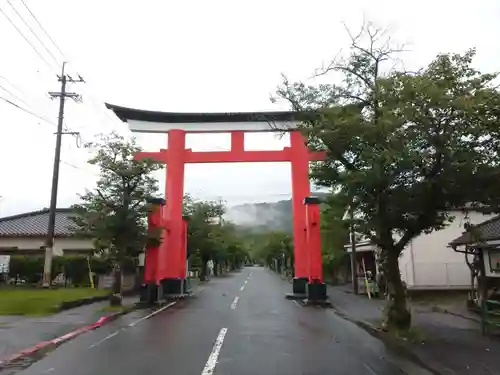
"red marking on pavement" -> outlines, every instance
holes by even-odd
[[[74,330],[61,336],[51,340],[41,342],[32,347],[23,350],[4,359],[0,359],[0,369],[5,366],[24,357],[32,355],[45,348],[53,346],[57,346],[64,342],[69,340],[81,334],[95,329],[103,325],[109,321],[121,314],[114,314],[112,315],[104,316],[102,317],[94,323],[88,325]]]

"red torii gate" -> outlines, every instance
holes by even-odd
[[[166,164],[166,187],[165,191],[166,203],[162,200],[154,202],[150,217],[150,228],[161,226],[166,227],[160,248],[148,250],[145,263],[145,282],[157,285],[149,289],[156,290],[156,286],[161,286],[160,296],[185,293],[186,266],[186,224],[183,220],[183,206],[185,163],[269,162],[291,162],[295,273],[292,297],[326,300],[326,291],[322,278],[321,243],[319,229],[319,200],[310,197],[309,162],[323,159],[325,154],[308,150],[304,138],[299,130],[293,130],[296,123],[293,112],[243,113],[170,113],[139,110],[106,104],[122,121],[126,121],[132,131],[164,133],[168,134],[167,148],[156,152],[140,152],[136,158],[151,158]],[[244,132],[267,131],[280,131],[280,129],[290,132],[290,147],[286,147],[282,150],[256,151],[248,151],[244,149]],[[186,133],[207,133],[208,132],[231,133],[231,149],[227,151],[194,151],[186,148]],[[283,128],[284,121],[292,123]],[[269,126],[270,121],[274,123],[274,127]]]

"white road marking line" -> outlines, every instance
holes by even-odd
[[[235,309],[238,301],[240,299],[238,298],[240,297],[236,296],[230,307],[232,308],[230,309]]]
[[[247,284],[248,282],[248,280],[245,280],[244,284]]]
[[[90,346],[89,345],[89,349],[97,346],[101,344],[111,338],[117,335],[122,329],[119,330],[107,336],[96,343]]]
[[[52,368],[50,368],[46,370],[41,373],[42,374],[46,374],[54,371],[56,369]]]
[[[245,285],[244,285],[240,287],[240,291],[243,291],[245,287]]]
[[[142,321],[143,321],[150,318],[166,309],[176,304],[176,302],[175,301],[166,305],[150,314],[135,321],[129,324],[129,327],[133,327],[134,326]]]
[[[202,375],[213,375],[217,362],[218,357],[222,346],[224,341],[225,336],[227,332],[227,328],[222,328],[215,342],[211,353],[201,374]]]
[[[299,307],[301,307],[301,305],[295,300],[292,301]]]
[[[378,373],[372,368],[368,364],[364,363],[364,367],[369,370],[371,374],[376,375],[378,375]]]
[[[157,314],[166,309],[174,305],[176,302],[174,301],[156,310],[150,314],[139,319],[129,324],[128,327],[132,327],[141,322],[152,317]],[[121,328],[115,332],[105,337],[96,343],[95,343],[88,347],[89,349],[97,346],[101,344],[111,338],[115,336],[123,330],[126,328]]]

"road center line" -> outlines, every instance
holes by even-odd
[[[245,283],[244,285],[240,287],[240,291],[243,291],[245,287]]]
[[[230,309],[235,309],[238,301],[240,299],[238,298],[240,297],[236,296],[230,307],[232,308]]]
[[[97,346],[101,344],[111,338],[117,335],[122,329],[119,330],[105,337],[96,343],[90,346],[89,345],[89,349]]]
[[[217,362],[218,357],[222,346],[224,341],[225,336],[227,332],[227,328],[222,328],[215,342],[211,353],[201,374],[202,375],[213,375]]]
[[[174,301],[154,311],[148,315],[141,318],[129,324],[128,327],[132,327],[141,322],[152,317],[170,307],[177,303]],[[89,349],[97,346],[110,339],[118,334],[123,330],[126,328],[121,328],[116,331],[105,337],[99,341],[93,344],[88,347]]]
[[[152,313],[133,322],[129,324],[129,327],[132,327],[144,320],[148,319],[159,313],[177,303],[174,301],[156,310]]]

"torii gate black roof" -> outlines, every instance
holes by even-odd
[[[122,121],[133,120],[152,122],[177,123],[210,123],[233,122],[254,122],[299,121],[299,117],[301,113],[292,111],[266,112],[246,112],[214,113],[207,112],[203,113],[193,113],[171,112],[153,111],[124,107],[111,104],[105,102],[106,107],[114,112]]]

